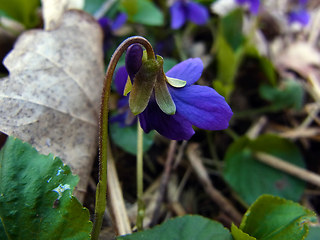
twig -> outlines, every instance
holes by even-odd
[[[98,19],[104,16],[105,14],[111,7],[116,1],[114,0],[107,0],[109,1],[105,1],[105,2],[101,7],[101,8],[97,10],[94,14],[94,18],[97,19]]]
[[[310,138],[315,137],[320,135],[320,129],[318,128],[299,128],[299,127],[292,130],[289,130],[285,132],[278,134],[281,136],[285,138],[295,139],[300,138]]]
[[[271,155],[265,153],[259,152],[258,152],[254,154],[257,159],[261,162],[280,170],[285,172],[298,178],[313,184],[320,187],[320,175],[316,174],[312,172],[301,168],[287,162],[281,159]]]
[[[115,164],[114,159],[111,154],[111,150],[108,151],[108,156],[109,160],[107,164],[108,170],[107,179],[108,177],[108,183],[110,202],[110,206],[111,206],[109,210],[113,217],[114,225],[116,232],[117,235],[123,235],[132,233],[129,220],[124,202],[123,197],[123,196]]]
[[[187,145],[187,141],[186,140],[182,141],[182,142],[178,150],[178,153],[176,157],[173,165],[173,169],[176,169],[180,163],[182,159],[184,152],[185,148]]]
[[[187,155],[193,168],[197,175],[204,188],[207,193],[216,204],[220,207],[221,211],[225,212],[228,216],[230,216],[235,223],[235,224],[239,224],[241,220],[242,216],[239,211],[235,208],[229,200],[225,197],[214,187],[204,166],[199,156],[199,154],[197,150],[198,148],[198,144],[190,144],[188,148],[187,149]]]
[[[260,133],[267,123],[268,120],[267,119],[265,116],[263,116],[259,118],[258,121],[253,124],[247,132],[246,134],[250,139],[254,139],[258,137]]]
[[[171,210],[172,211],[173,211],[176,216],[183,216],[187,214],[185,210],[182,205],[178,202],[174,202],[170,203],[169,207]]]
[[[167,187],[168,182],[170,177],[171,167],[172,169],[172,164],[175,154],[176,147],[177,145],[177,141],[173,140],[171,140],[167,157],[165,164],[165,167],[163,175],[161,179],[161,183],[160,183],[158,199],[157,198],[155,210],[151,221],[150,226],[154,226],[158,222],[160,213],[161,205],[163,201],[164,197]]]
[[[189,165],[179,185],[177,190],[171,200],[172,201],[178,201],[179,198],[182,192],[182,190],[183,190],[192,171],[192,169],[190,165]]]

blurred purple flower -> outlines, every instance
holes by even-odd
[[[236,0],[237,4],[242,5],[248,5],[251,13],[255,15],[257,15],[259,10],[260,2],[260,0]]]
[[[300,23],[301,25],[305,26],[309,23],[310,19],[310,15],[307,10],[307,4],[308,0],[300,0],[298,6],[288,14],[288,20],[290,24],[296,23]]]
[[[171,28],[174,29],[178,29],[184,25],[187,20],[189,20],[194,23],[198,25],[201,25],[206,24],[209,18],[209,13],[207,9],[203,6],[197,3],[187,0],[176,0],[172,6],[170,7],[171,19]]]
[[[124,13],[119,13],[115,19],[113,20],[110,19],[106,17],[103,17],[98,20],[98,22],[100,25],[103,31],[104,35],[103,46],[105,52],[107,48],[108,48],[110,39],[113,36],[114,32],[120,28],[126,23],[127,19],[127,15]]]
[[[119,126],[122,127],[133,125],[135,122],[136,124],[137,119],[130,110],[128,102],[129,100],[129,95],[125,96],[123,96],[124,89],[128,78],[128,74],[126,70],[125,66],[118,68],[118,70],[115,79],[115,86],[117,93],[122,97],[118,100],[117,107],[118,111],[116,115],[110,117],[110,123],[115,123],[115,122],[119,123]]]
[[[218,94],[215,90],[207,86],[193,85],[201,76],[203,69],[202,61],[198,58],[193,58],[179,63],[166,73],[166,77],[178,79],[186,82],[186,86],[177,88],[172,86],[166,81],[169,92],[176,107],[176,112],[172,115],[168,115],[161,110],[153,93],[146,108],[142,113],[138,114],[141,126],[146,133],[154,129],[167,138],[177,140],[188,140],[195,133],[191,125],[204,129],[211,130],[219,130],[226,129],[233,114],[231,109],[222,96]],[[123,90],[128,78],[128,74],[127,70],[131,71],[131,69],[122,67],[117,74],[115,80],[118,89]],[[132,61],[137,61],[137,58],[132,58]]]
[[[113,20],[110,19],[106,17],[103,17],[98,20],[98,22],[104,31],[111,31],[113,32],[117,30],[125,24],[127,20],[127,15],[124,13],[119,13],[115,19]]]
[[[300,0],[299,3],[300,5],[304,5],[305,6],[308,2],[308,0]]]

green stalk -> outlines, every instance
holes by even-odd
[[[109,102],[111,87],[112,78],[117,64],[121,56],[125,51],[131,44],[138,43],[144,46],[147,52],[148,59],[155,59],[155,55],[153,49],[151,45],[145,38],[139,36],[135,36],[127,39],[119,45],[112,56],[107,69],[103,87],[100,113],[99,126],[99,180],[96,191],[95,213],[93,227],[91,235],[91,240],[97,240],[100,232],[103,220],[103,216],[105,211],[106,206],[107,182],[107,152],[109,140],[108,139],[108,124]]]
[[[143,222],[145,211],[144,202],[142,198],[143,198],[143,131],[140,125],[139,121],[138,120],[137,127],[137,133],[138,131],[137,138],[137,203],[138,207],[136,223],[138,231],[144,230],[143,229]]]

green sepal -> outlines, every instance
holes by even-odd
[[[125,96],[129,95],[127,94],[130,93],[132,89],[132,83],[130,77],[128,76],[125,86],[123,94]]]
[[[148,59],[148,55],[146,50],[143,50],[142,61],[143,62],[147,60]]]
[[[155,95],[156,101],[161,110],[165,113],[169,115],[171,115],[175,114],[176,110],[176,108],[175,103],[174,103],[167,87],[166,77],[163,71],[163,59],[161,56],[157,55],[157,60],[160,64],[161,70],[158,75],[157,80],[155,84]]]
[[[186,86],[187,81],[186,83],[186,81],[175,78],[173,78],[166,76],[166,79],[168,83],[172,86],[177,88],[181,88],[185,86]]]
[[[159,62],[154,59],[147,59],[149,60],[142,61],[142,65],[135,77],[134,80],[131,92],[129,99],[129,106],[133,114],[137,115],[144,111],[147,106],[154,87],[157,79],[158,74],[160,70],[160,66]]]

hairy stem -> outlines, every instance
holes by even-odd
[[[153,49],[151,45],[145,38],[139,36],[135,36],[127,39],[119,45],[112,56],[108,66],[104,82],[102,96],[100,113],[99,126],[99,180],[96,191],[95,214],[93,228],[91,238],[92,240],[96,240],[98,239],[102,224],[104,212],[106,207],[107,179],[107,162],[108,136],[108,124],[109,102],[111,87],[112,78],[117,64],[121,56],[129,46],[135,43],[141,44],[147,50],[148,59],[155,59],[155,55]]]

